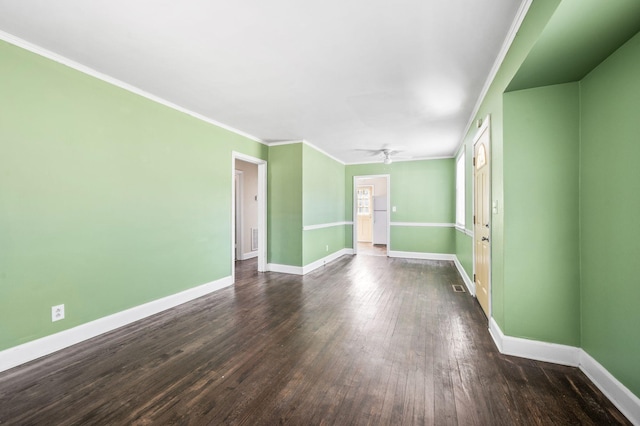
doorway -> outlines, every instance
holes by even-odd
[[[255,268],[259,272],[265,272],[267,263],[267,238],[266,223],[267,201],[266,197],[267,179],[267,165],[266,161],[239,153],[232,152],[232,170],[233,176],[231,188],[232,211],[231,218],[231,261],[232,279],[235,283],[235,272],[236,261],[241,262],[254,259]]]
[[[490,271],[491,261],[491,220],[490,201],[491,197],[490,190],[491,185],[490,172],[490,120],[488,116],[482,124],[474,140],[473,180],[474,196],[474,275],[477,299],[487,317],[491,318],[491,275]]]
[[[390,248],[390,175],[370,175],[368,176],[354,176],[353,206],[353,245],[355,254],[384,256],[388,256]]]

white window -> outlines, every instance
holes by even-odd
[[[465,224],[465,162],[464,147],[463,150],[457,159],[456,166],[456,226],[464,228]]]
[[[362,186],[357,188],[357,214],[360,215],[367,216],[371,214],[371,206],[372,194],[373,186]]]

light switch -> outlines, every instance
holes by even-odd
[[[396,206],[393,206],[392,208],[392,212],[396,212]]]
[[[493,214],[498,214],[498,200],[493,200],[492,206],[492,210]]]

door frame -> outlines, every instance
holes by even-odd
[[[491,205],[492,199],[492,168],[493,164],[491,140],[491,118],[489,113],[482,121],[476,133],[473,138],[472,149],[472,215],[476,217],[476,201],[475,158],[475,148],[477,143],[485,132],[488,132],[488,141],[487,145],[489,152],[488,182],[490,210],[489,218],[490,224],[490,243],[488,269],[488,279],[487,283],[489,312],[487,320],[489,321],[492,317],[492,267],[493,235],[493,209]],[[473,270],[474,278],[476,273],[475,226],[475,219],[473,225],[472,248]]]
[[[243,197],[244,189],[244,176],[243,171],[234,169],[235,186],[234,201],[234,221],[235,219],[234,228],[234,243],[235,249],[234,254],[235,260],[241,260],[244,252],[243,241],[244,243],[243,221],[242,219],[244,206],[243,205],[244,201]],[[234,166],[235,168],[235,161]]]
[[[233,259],[235,250],[235,196],[235,165],[237,159],[258,165],[258,259],[258,272],[266,272],[267,268],[267,168],[267,161],[234,151],[232,151],[231,160],[231,223],[231,242],[230,246],[231,254],[231,270],[232,282],[235,282],[235,263]]]
[[[387,187],[387,211],[388,217],[386,230],[387,236],[387,250],[386,254],[388,257],[391,250],[390,228],[391,218],[391,187],[390,182],[391,178],[391,174],[377,174],[373,175],[363,175],[353,176],[352,205],[352,218],[353,222],[352,231],[352,242],[354,255],[357,255],[357,195],[358,179],[385,178]]]

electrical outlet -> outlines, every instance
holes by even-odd
[[[326,250],[328,253],[329,249],[329,247],[327,244],[326,246]]]
[[[64,319],[65,317],[65,307],[63,303],[62,305],[60,305],[52,306],[51,310],[52,322],[58,321]]]

